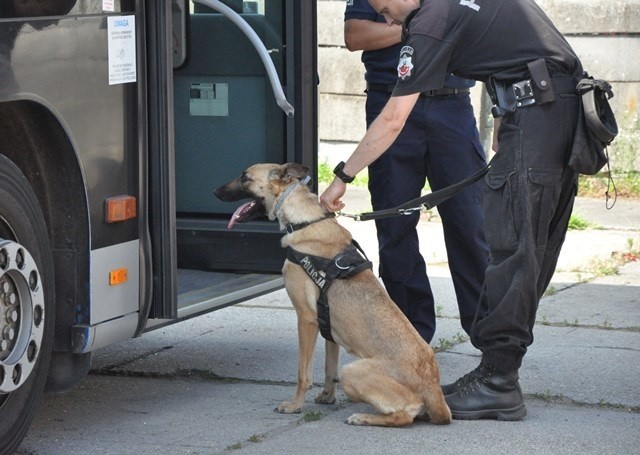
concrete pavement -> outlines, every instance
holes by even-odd
[[[619,200],[613,210],[607,211],[603,200],[578,199],[575,211],[599,228],[569,232],[550,291],[541,301],[534,333],[536,338],[519,372],[529,414],[523,422],[459,421],[441,427],[418,421],[406,429],[355,427],[343,423],[351,413],[370,409],[368,405],[351,403],[341,391],[336,405],[318,405],[313,402],[318,386],[309,392],[303,415],[283,415],[272,412],[280,401],[291,399],[295,388],[297,351],[295,314],[283,290],[95,352],[92,373],[79,388],[65,395],[46,397],[19,453],[40,454],[204,454],[225,453],[258,454],[405,454],[409,453],[468,454],[638,454],[640,433],[640,261],[631,261],[619,267],[617,274],[599,276],[607,269],[609,257],[640,249],[640,201]],[[419,224],[422,252],[427,260],[439,316],[434,342],[443,382],[451,381],[477,366],[479,355],[459,328],[454,292],[446,262],[441,226],[436,216]],[[372,259],[377,261],[374,223],[340,218]],[[346,211],[352,213],[368,210],[365,189],[349,188]],[[323,379],[323,343],[319,342],[314,369],[316,384]],[[350,356],[343,353],[341,362],[350,362]]]

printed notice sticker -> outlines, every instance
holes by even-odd
[[[136,82],[137,71],[136,68],[136,47],[135,24],[135,16],[131,15],[129,16],[111,16],[107,18],[108,22],[108,54],[109,76],[109,85],[120,84],[132,82]]]
[[[102,3],[102,10],[106,12],[115,12],[115,9],[114,0],[103,0]]]

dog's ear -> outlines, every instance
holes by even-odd
[[[301,179],[308,175],[310,168],[300,164],[296,163],[287,163],[283,165],[283,176],[289,177],[289,179],[292,177],[297,179]]]
[[[269,180],[279,180],[281,183],[286,184],[290,183],[292,178],[301,179],[305,177],[309,173],[310,169],[307,167],[300,164],[294,163],[286,163],[281,166],[277,169],[274,169],[269,172]]]

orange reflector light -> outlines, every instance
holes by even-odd
[[[109,274],[109,285],[114,286],[124,283],[128,281],[128,270],[127,267],[113,270]]]
[[[136,209],[136,198],[133,196],[128,196],[119,196],[106,199],[106,223],[112,223],[119,222],[134,218],[137,216]]]

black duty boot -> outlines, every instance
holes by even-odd
[[[519,384],[517,371],[506,374],[497,372],[491,365],[481,364],[478,368],[452,384],[444,387],[453,386],[453,393],[445,394],[445,399],[452,413],[453,418],[463,420],[492,419],[512,421],[521,420],[526,416],[526,409]]]
[[[454,382],[449,384],[441,385],[442,392],[445,396],[456,393],[458,389],[462,388],[466,384],[472,381],[479,375],[482,368],[480,366],[458,379]]]

